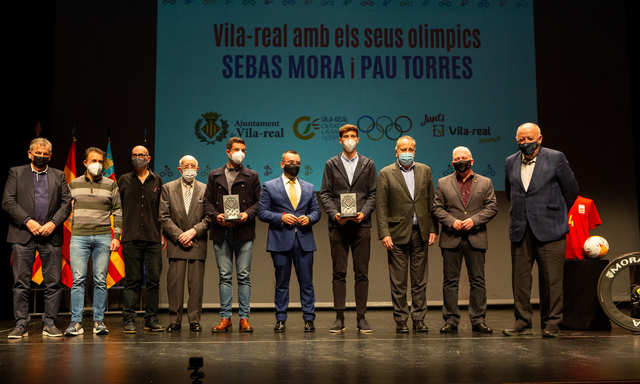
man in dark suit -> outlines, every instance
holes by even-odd
[[[238,289],[239,319],[241,332],[253,332],[253,327],[249,324],[251,284],[250,279],[252,252],[255,236],[255,218],[258,212],[258,203],[261,188],[257,172],[241,165],[246,155],[246,145],[244,139],[237,137],[232,137],[227,142],[227,148],[226,152],[229,159],[227,163],[221,167],[210,172],[204,197],[205,213],[212,221],[210,236],[213,243],[219,274],[220,313],[221,317],[220,323],[212,328],[212,332],[217,333],[232,331],[231,315],[232,311],[233,291],[232,285],[234,258],[235,260]],[[240,220],[227,220],[224,213],[224,195],[238,195],[239,202]]]
[[[37,138],[31,141],[28,153],[31,164],[10,168],[3,196],[2,207],[13,220],[8,229],[7,242],[12,244],[14,284],[13,289],[13,299],[15,327],[7,337],[18,339],[28,335],[27,326],[30,320],[28,305],[30,284],[36,252],[40,253],[45,291],[44,295],[45,305],[42,317],[44,336],[61,337],[62,333],[55,325],[62,296],[61,274],[62,258],[61,247],[63,243],[63,225],[71,211],[71,194],[62,171],[48,167],[52,152],[52,144],[45,138]]]
[[[407,321],[410,315],[413,322],[413,330],[417,332],[427,332],[428,328],[424,323],[427,308],[426,289],[428,270],[428,247],[435,243],[438,230],[438,223],[431,213],[434,197],[434,186],[430,167],[424,164],[413,162],[417,143],[409,136],[402,136],[397,140],[395,150],[398,161],[382,169],[378,177],[376,204],[379,237],[382,241],[382,245],[387,249],[392,300],[397,333],[408,333]],[[407,301],[407,274],[410,269],[412,305],[410,313]]]
[[[351,248],[355,278],[355,295],[358,332],[369,333],[373,331],[364,317],[367,311],[368,285],[368,269],[370,254],[371,230],[372,223],[371,216],[375,208],[377,173],[374,162],[369,158],[356,152],[356,145],[359,141],[357,126],[346,124],[339,129],[340,139],[343,149],[342,153],[329,159],[325,165],[320,195],[322,203],[328,215],[329,235],[333,265],[333,275],[332,284],[336,319],[330,330],[331,334],[344,331],[344,315],[346,296],[346,279],[349,247]],[[357,216],[349,218],[341,218],[341,197],[342,193],[356,193]]]
[[[199,168],[197,161],[194,157],[187,155],[180,160],[178,169],[181,174],[180,178],[163,185],[159,208],[159,219],[166,238],[166,246],[169,263],[167,275],[167,287],[170,321],[166,332],[180,331],[183,311],[185,271],[187,274],[189,297],[187,308],[187,314],[191,331],[198,332],[202,330],[200,323],[202,309],[205,262],[207,254],[207,233],[212,219],[204,214],[203,199],[206,185],[194,179]]]
[[[490,333],[494,331],[485,322],[487,303],[485,277],[485,254],[488,247],[487,224],[497,213],[497,203],[491,179],[474,173],[471,168],[474,162],[470,150],[465,147],[458,147],[453,150],[453,159],[452,164],[456,172],[438,180],[433,207],[433,214],[443,226],[439,242],[442,254],[444,279],[443,286],[443,317],[446,324],[440,329],[440,333],[449,333],[457,330],[460,320],[460,313],[458,307],[458,291],[463,257],[467,268],[470,286],[469,313],[473,331],[483,333]]]
[[[284,171],[282,176],[264,183],[260,196],[258,216],[260,220],[269,224],[267,243],[267,251],[271,253],[275,269],[276,279],[275,295],[276,319],[275,332],[284,332],[286,328],[287,310],[289,302],[289,286],[292,262],[295,268],[300,288],[300,298],[302,306],[305,333],[315,331],[314,321],[315,317],[315,296],[313,284],[313,259],[316,248],[312,229],[312,225],[319,221],[321,215],[313,185],[297,178],[301,164],[300,157],[297,152],[290,150],[283,153],[280,166]]]
[[[508,157],[505,164],[505,193],[510,202],[510,215],[509,236],[511,241],[512,269],[515,321],[513,326],[502,331],[507,335],[528,335],[533,334],[531,318],[533,313],[530,301],[532,278],[531,271],[535,260],[538,265],[542,329],[542,337],[558,337],[563,307],[563,278],[565,243],[565,236],[569,231],[567,216],[569,209],[577,198],[579,189],[573,173],[565,156],[561,152],[541,147],[542,137],[540,128],[532,123],[525,123],[518,128],[516,136],[520,151]]]

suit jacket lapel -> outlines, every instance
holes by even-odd
[[[30,165],[27,165],[26,171],[22,174],[20,182],[17,187],[24,185],[29,194],[31,202],[31,206],[35,208],[35,189],[33,179],[33,172]],[[53,190],[50,183],[49,187],[49,191]],[[32,213],[33,214],[36,212]]]
[[[183,218],[186,218],[187,214],[185,209],[183,195],[182,191],[182,187],[181,180],[171,192],[173,196],[172,200],[175,201],[178,207],[178,210]],[[193,202],[193,197],[192,200]]]
[[[458,187],[458,182],[456,177],[456,173],[454,172],[455,173],[451,174],[450,179],[451,185],[453,189],[458,197],[460,201],[461,206],[465,207],[464,206],[464,205],[459,186]]]
[[[336,163],[336,167],[337,167],[339,171],[342,176],[347,182],[348,184],[348,176],[342,160],[341,155],[339,155],[335,163]],[[355,174],[354,176],[354,181],[355,179]]]
[[[197,207],[197,205],[199,201],[200,191],[201,186],[198,185],[194,179],[193,183],[193,187],[192,196],[190,204],[189,211],[186,218],[187,218],[187,223],[191,217],[194,213]]]
[[[398,168],[401,166],[396,163],[394,167],[392,172],[397,181],[402,188],[405,192],[410,200],[412,200],[411,194],[407,187],[406,183],[402,174],[403,171]]]
[[[541,150],[544,148],[540,148],[540,150],[535,160],[535,166],[529,184],[529,191],[535,184],[535,182],[539,174],[542,172],[546,162],[546,153]]]
[[[290,206],[293,211],[295,211],[288,196],[287,192],[285,189],[284,181],[282,175],[278,178],[278,182],[276,182],[276,188],[278,189],[279,193],[281,193],[284,199]]]
[[[358,155],[358,162],[355,169],[351,185],[355,184],[355,183],[357,179],[363,171],[364,165],[363,166],[364,159],[362,156]]]
[[[467,204],[468,207],[470,205],[476,188],[478,183],[478,181],[475,174],[472,180],[471,188],[470,188]]]
[[[421,191],[426,189],[419,187],[426,183],[426,172],[424,172],[423,168],[419,168],[416,164],[413,169],[414,173],[414,201],[418,200],[421,194]]]

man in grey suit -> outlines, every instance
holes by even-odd
[[[497,204],[492,181],[488,178],[474,173],[471,168],[474,162],[470,149],[461,146],[454,149],[452,162],[455,172],[438,180],[433,207],[433,214],[443,226],[439,242],[442,254],[444,279],[443,286],[443,317],[446,324],[440,329],[440,333],[449,333],[457,331],[460,320],[460,314],[458,306],[458,291],[463,257],[467,268],[470,286],[469,313],[473,331],[483,333],[493,333],[492,329],[486,325],[485,318],[487,305],[485,277],[485,254],[488,247],[487,229],[486,224],[498,213]]]
[[[568,220],[568,211],[577,198],[579,189],[574,175],[564,154],[558,151],[541,147],[542,137],[540,129],[535,123],[525,123],[518,128],[516,138],[520,151],[508,157],[505,164],[505,193],[510,202],[510,216],[509,235],[511,242],[512,270],[512,280],[514,299],[514,312],[516,320],[513,326],[502,331],[508,336],[533,334],[531,318],[533,313],[530,301],[532,281],[531,271],[535,260],[538,264],[540,299],[540,309],[543,337],[560,337],[558,324],[562,321],[563,298],[563,277],[566,236],[569,231]]]
[[[193,156],[186,155],[180,160],[178,169],[181,174],[181,178],[163,185],[159,209],[159,219],[167,240],[166,245],[169,262],[167,277],[167,287],[170,317],[170,323],[165,331],[169,332],[181,330],[183,309],[185,270],[187,275],[189,298],[187,308],[187,314],[191,331],[198,332],[202,330],[200,323],[203,297],[203,285],[207,247],[207,232],[212,221],[204,212],[203,199],[206,185],[194,179],[199,168],[197,160]]]
[[[398,161],[382,169],[378,177],[376,204],[378,232],[383,246],[387,249],[392,300],[397,333],[408,333],[407,321],[410,314],[413,322],[413,330],[417,332],[427,332],[428,328],[424,323],[427,308],[426,291],[428,268],[428,246],[434,245],[438,229],[438,223],[431,213],[434,197],[434,186],[430,167],[424,164],[413,162],[417,143],[409,136],[402,136],[397,140],[395,150]],[[410,313],[407,301],[407,269],[410,269],[412,302]]]
[[[15,327],[9,334],[7,338],[18,339],[28,335],[27,326],[30,320],[28,305],[30,285],[36,252],[40,253],[45,291],[44,295],[45,305],[42,317],[44,336],[59,337],[63,334],[55,325],[62,296],[61,273],[63,234],[63,226],[71,211],[71,195],[63,172],[48,166],[52,153],[52,144],[45,138],[36,138],[30,142],[28,154],[31,164],[10,168],[3,196],[2,207],[12,219],[8,229],[7,242],[12,244],[14,282],[13,287],[13,299]]]

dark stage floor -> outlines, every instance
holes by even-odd
[[[212,334],[209,329],[219,321],[218,312],[204,312],[202,333],[192,333],[187,330],[173,333],[153,333],[143,330],[143,319],[138,317],[138,335],[126,335],[122,333],[120,316],[110,315],[105,322],[110,330],[109,336],[94,336],[91,332],[91,317],[84,317],[85,335],[71,338],[49,338],[41,335],[41,322],[32,320],[28,330],[30,336],[15,341],[6,338],[13,325],[10,321],[0,322],[0,383],[191,383],[187,369],[189,357],[204,357],[204,383],[407,383],[560,382],[640,382],[640,338],[614,325],[612,330],[603,332],[562,331],[560,340],[541,338],[538,319],[533,336],[511,337],[503,336],[500,331],[513,323],[512,309],[489,309],[488,325],[494,328],[494,335],[473,334],[465,313],[458,333],[443,335],[438,332],[443,323],[438,307],[428,311],[426,322],[430,329],[428,333],[396,334],[391,309],[371,310],[367,317],[374,331],[370,334],[357,334],[355,327],[355,313],[347,310],[346,333],[332,335],[327,331],[334,319],[334,312],[325,310],[317,312],[316,333],[304,333],[300,311],[290,311],[286,334],[273,333],[274,313],[270,311],[253,311],[250,322],[256,330],[253,334],[238,333],[237,314],[233,316],[234,328],[232,333]],[[60,316],[57,326],[63,331],[69,323],[70,316]],[[168,325],[167,312],[160,314],[161,325]]]

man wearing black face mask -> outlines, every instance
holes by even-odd
[[[540,128],[532,123],[525,123],[518,128],[516,138],[520,151],[508,157],[505,164],[505,193],[510,202],[510,215],[509,235],[511,242],[512,270],[515,322],[513,326],[502,331],[508,336],[533,334],[531,318],[533,313],[530,301],[532,279],[531,272],[534,261],[538,262],[540,298],[540,309],[543,337],[558,337],[563,307],[563,278],[565,243],[565,236],[569,231],[567,217],[569,209],[577,198],[579,188],[565,155],[561,152],[541,147],[542,137]]]
[[[287,310],[289,302],[289,285],[292,263],[295,268],[300,288],[300,298],[302,306],[305,333],[315,331],[314,321],[315,317],[315,296],[313,284],[313,253],[316,249],[312,227],[319,220],[321,215],[313,184],[304,181],[297,178],[301,163],[298,153],[290,150],[282,154],[281,166],[284,171],[281,177],[266,182],[261,191],[258,208],[258,216],[260,220],[269,224],[267,243],[267,251],[271,253],[275,269],[276,279],[275,295],[276,319],[275,332],[284,332],[286,328]]]
[[[142,273],[141,268],[143,260],[146,270],[146,283],[145,330],[156,332],[164,331],[164,327],[158,323],[157,314],[159,298],[159,283],[162,266],[161,251],[166,242],[162,234],[158,217],[160,200],[163,184],[162,177],[148,169],[150,158],[148,149],[140,145],[133,148],[131,156],[134,170],[121,176],[118,180],[123,212],[122,249],[125,266],[125,286],[123,294],[123,333],[137,333],[135,307],[138,295],[137,291],[142,282]]]
[[[44,336],[59,337],[63,334],[55,325],[62,296],[61,273],[62,258],[61,247],[63,243],[63,225],[71,212],[71,194],[62,171],[48,167],[52,152],[52,143],[43,138],[36,138],[30,144],[28,154],[31,164],[11,168],[3,194],[2,207],[13,220],[9,225],[7,242],[12,244],[14,282],[13,287],[13,301],[15,328],[9,333],[8,338],[18,339],[28,335],[27,328],[30,318],[28,309],[30,284],[36,252],[40,252],[43,280],[45,290],[44,295],[45,305],[42,319]]]
[[[473,159],[470,150],[465,147],[458,147],[453,150],[453,166],[456,172],[438,180],[433,207],[433,214],[443,226],[439,244],[442,251],[444,276],[443,289],[443,317],[446,324],[440,329],[440,333],[449,333],[457,331],[460,320],[460,313],[458,307],[458,289],[463,257],[467,268],[470,286],[469,315],[474,332],[491,333],[492,329],[485,324],[486,306],[486,288],[484,272],[485,254],[488,244],[486,224],[497,214],[497,203],[491,180],[472,171]]]

